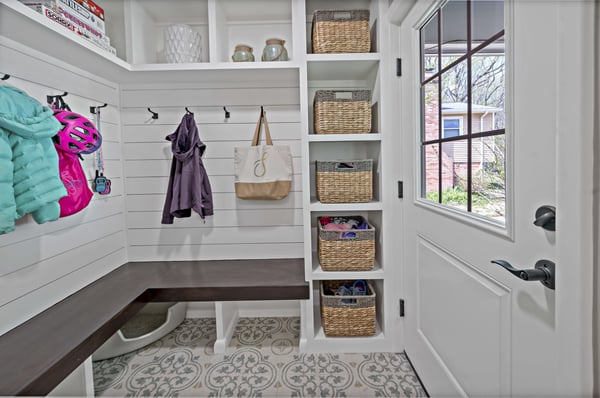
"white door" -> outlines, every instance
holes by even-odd
[[[456,23],[466,24],[468,14],[461,14],[471,2],[418,0],[402,21],[397,32],[403,74],[399,80],[399,122],[401,134],[401,173],[404,184],[404,199],[398,200],[404,224],[403,269],[402,273],[405,303],[405,345],[407,353],[431,396],[590,396],[593,382],[592,309],[593,214],[592,207],[593,175],[594,93],[594,24],[596,1],[506,1],[499,17],[496,1],[473,1],[472,28],[456,28]],[[438,64],[428,59],[422,76],[420,29],[424,27],[423,45],[426,56],[443,54],[441,69],[467,53],[464,36],[472,39],[472,50],[495,33],[498,17],[504,25],[504,37],[496,36],[483,53],[505,52],[505,96],[502,104],[485,104],[481,92],[459,95],[468,81],[457,82],[458,73],[442,75],[441,96],[436,91],[437,81],[422,90],[422,83],[433,73],[441,72]],[[491,261],[502,259],[519,269],[530,269],[540,259],[556,262],[556,288],[552,291],[537,281],[524,281]],[[535,211],[542,205],[556,206],[556,232],[548,231],[534,225]],[[473,58],[471,62],[471,84],[479,80],[474,66],[482,60]],[[481,132],[505,127],[505,133],[481,138]],[[506,162],[495,152],[505,136]],[[444,6],[440,24],[430,18],[440,6]],[[463,136],[473,134],[470,155]],[[465,115],[470,101],[471,123]],[[505,185],[495,179],[505,173]],[[506,191],[506,203],[501,200],[501,189]],[[438,123],[432,139],[431,128]]]

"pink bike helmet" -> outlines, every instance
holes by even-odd
[[[55,110],[54,115],[57,120],[62,124],[62,128],[58,131],[57,135],[53,137],[55,147],[66,152],[77,154],[90,154],[96,151],[100,146],[102,142],[102,138],[99,132],[93,124],[86,118],[76,113],[66,110]]]

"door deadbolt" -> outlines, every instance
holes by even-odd
[[[551,231],[555,231],[555,226],[556,208],[553,206],[545,205],[540,207],[536,210],[535,217],[534,225],[538,226],[546,230]]]

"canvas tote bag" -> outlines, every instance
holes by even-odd
[[[251,147],[236,147],[234,155],[235,188],[236,196],[241,199],[278,200],[285,198],[291,189],[292,177],[292,159],[290,147],[286,145],[273,145],[265,112],[261,110],[260,116],[256,126]],[[261,128],[263,124],[266,140],[266,145],[259,145]]]

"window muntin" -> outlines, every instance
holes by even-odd
[[[505,70],[503,12],[503,1],[491,0],[449,0],[433,14],[420,30],[421,36],[421,70],[422,106],[421,153],[422,173],[421,194],[422,198],[496,220],[505,223],[505,150],[504,125]]]

